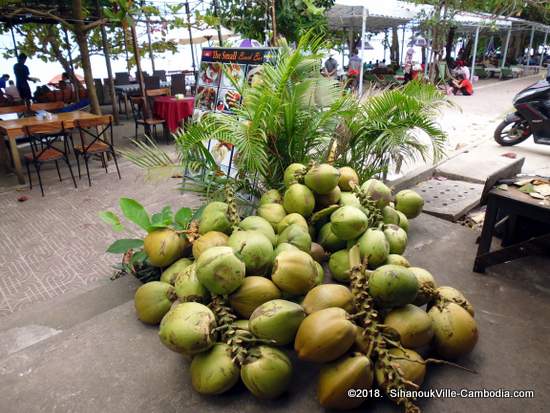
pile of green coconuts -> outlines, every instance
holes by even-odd
[[[411,397],[390,397],[391,389],[418,389],[425,377],[427,364],[433,360],[423,358],[432,353],[445,360],[455,360],[473,350],[478,336],[473,307],[460,291],[448,286],[438,286],[433,276],[424,269],[411,266],[404,256],[410,219],[420,215],[424,200],[412,190],[403,190],[393,196],[390,189],[379,180],[371,179],[361,184],[355,171],[349,167],[336,168],[328,164],[291,164],[284,173],[285,191],[269,190],[261,197],[256,215],[240,217],[231,187],[226,190],[226,202],[211,202],[206,205],[198,222],[192,222],[188,231],[160,229],[148,234],[143,246],[151,264],[163,269],[161,279],[143,284],[134,295],[138,319],[147,324],[159,325],[159,340],[168,348],[189,357],[193,389],[202,394],[214,395],[229,391],[240,379],[253,395],[262,399],[275,399],[286,391],[291,381],[293,366],[287,354],[292,347],[300,360],[321,364],[316,396],[323,407],[343,410],[358,407],[366,398],[348,398],[348,389],[379,389],[407,412],[420,412]]]

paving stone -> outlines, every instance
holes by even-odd
[[[479,204],[484,186],[480,184],[461,181],[449,180],[440,180],[435,178],[420,183],[414,189],[425,199],[424,212],[437,216],[450,221],[455,221],[469,211]]]
[[[520,172],[524,162],[525,158],[512,159],[507,157],[494,155],[488,156],[486,152],[472,151],[460,154],[455,157],[448,160],[436,168],[435,175],[439,175],[451,179],[483,184],[488,180],[493,181],[492,186],[495,180],[514,176]]]

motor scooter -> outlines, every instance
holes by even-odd
[[[536,143],[550,145],[550,66],[548,66],[546,78],[534,84],[519,92],[513,99],[513,104],[516,111],[507,115],[504,120],[497,127],[494,133],[494,138],[496,142],[503,146],[510,146],[515,145],[524,141],[532,135]]]

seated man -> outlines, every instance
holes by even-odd
[[[464,95],[469,96],[473,94],[473,87],[472,83],[461,74],[458,74],[457,79],[452,81],[453,90],[453,94],[456,95],[460,92]]]
[[[9,80],[9,84],[5,89],[5,94],[13,99],[13,101],[21,101],[21,98],[13,80]]]

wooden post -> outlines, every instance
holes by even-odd
[[[138,44],[137,39],[137,35],[135,25],[133,21],[130,24],[130,28],[132,40],[132,49],[133,47],[136,62],[136,66],[140,93],[144,100],[143,105],[144,119],[150,118],[151,114],[148,101],[146,94],[146,90],[144,82],[143,72],[142,71]]]

